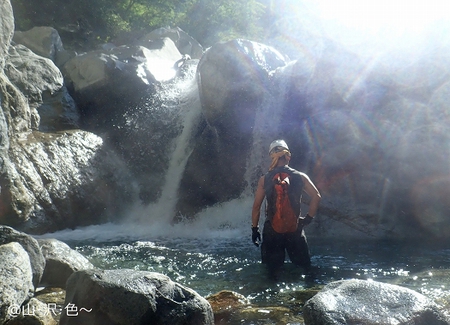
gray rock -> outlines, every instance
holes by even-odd
[[[75,104],[64,85],[64,80],[60,71],[50,59],[37,55],[22,45],[11,46],[5,68],[5,73],[13,84],[20,89],[23,95],[27,98],[28,104],[33,115],[31,119],[33,123],[30,127],[44,131],[55,131],[78,128],[79,126],[79,113]]]
[[[22,304],[33,296],[34,288],[32,281],[32,271],[29,257],[24,248],[18,242],[11,242],[11,243],[0,245],[0,320],[0,324],[9,319],[15,314]]]
[[[163,38],[153,43],[153,48],[149,49],[141,46],[125,46],[115,47],[109,50],[98,50],[79,55],[68,61],[64,66],[63,71],[67,82],[71,84],[75,92],[85,92],[92,88],[98,88],[108,84],[112,84],[115,78],[125,78],[132,84],[128,85],[123,85],[124,89],[131,91],[139,84],[141,89],[143,85],[148,85],[156,81],[171,79],[175,76],[175,71],[171,71],[175,62],[182,57],[172,40],[168,38]],[[127,93],[122,90],[121,93],[126,96]]]
[[[343,280],[328,284],[322,291],[306,302],[303,309],[303,314],[306,325],[326,325],[359,324],[371,325],[380,324],[449,325],[449,320],[430,299],[412,290],[399,286],[371,281],[357,280]]]
[[[181,29],[179,27],[173,28],[168,28],[164,27],[155,30],[143,36],[138,40],[138,44],[145,47],[151,48],[151,44],[155,41],[166,37],[170,38],[175,44],[181,54],[185,55],[189,55],[192,59],[200,59],[203,54],[203,48],[198,41],[197,41]]]
[[[41,56],[49,59],[55,62],[56,56],[58,51],[64,51],[63,44],[59,35],[56,29],[49,27],[42,26],[40,27],[34,27],[27,31],[16,31],[14,34],[13,41],[17,43],[25,46],[31,50],[35,53]]]
[[[0,104],[1,109],[8,127],[6,131],[10,140],[25,137],[27,133],[29,133],[32,127],[36,129],[39,124],[39,116],[35,109],[30,108],[25,97],[15,85],[11,83],[11,82],[2,70],[0,73],[0,95],[1,99]]]
[[[10,199],[13,206],[24,219],[20,225],[20,229],[29,233],[40,233],[49,232],[64,228],[103,222],[119,215],[121,210],[125,208],[127,202],[121,198],[132,196],[133,188],[127,176],[126,167],[121,165],[120,160],[104,144],[100,137],[88,132],[77,130],[57,133],[34,133],[29,135],[27,140],[19,143],[10,149],[10,158],[14,167],[9,171],[13,180],[7,188],[11,193]]]
[[[71,248],[65,243],[56,239],[38,239],[38,242],[41,247],[42,252],[46,261],[46,265],[44,271],[40,284],[42,286],[65,288],[66,286],[66,282],[70,275],[75,272],[81,270],[85,270],[95,268],[84,255]]]
[[[57,321],[56,317],[53,317],[56,312],[53,305],[42,302],[35,298],[31,298],[30,301],[23,305],[20,313],[16,315],[8,321],[7,325],[56,325]]]
[[[12,7],[10,1],[6,0],[7,1],[1,1],[0,6],[0,70],[4,65],[4,58],[8,50],[14,31],[14,19]]]
[[[132,325],[145,324],[160,325],[165,324],[182,325],[191,325],[214,324],[213,312],[209,303],[194,291],[171,281],[167,276],[158,273],[123,269],[125,270],[92,270],[76,272],[68,279],[66,293],[66,306],[69,302],[77,307],[79,312],[77,317],[71,317],[62,313],[60,325],[84,324],[97,325]],[[80,310],[84,308],[91,311]]]
[[[32,276],[32,281],[35,288],[37,287],[39,283],[43,273],[45,265],[45,260],[43,256],[38,243],[36,239],[24,233],[7,226],[0,226],[0,245],[15,242],[19,243],[23,247],[27,253],[31,264]]]

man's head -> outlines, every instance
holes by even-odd
[[[285,150],[289,151],[289,148],[287,144],[284,140],[280,139],[276,140],[275,140],[270,144],[269,149],[269,155],[271,155],[274,151],[278,151]]]
[[[290,160],[291,154],[287,145],[285,141],[281,139],[279,139],[272,142],[269,147],[269,156],[271,157],[272,161],[269,170],[271,170],[278,166],[282,166],[288,164]]]

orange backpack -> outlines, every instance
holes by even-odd
[[[273,178],[274,189],[273,194],[274,195],[273,204],[275,205],[271,223],[274,230],[279,233],[285,233],[294,232],[297,230],[298,222],[298,218],[295,213],[291,205],[288,193],[290,184],[289,175],[290,174],[281,172],[275,174]]]

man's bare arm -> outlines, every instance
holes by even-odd
[[[255,193],[255,197],[252,210],[252,227],[254,227],[258,226],[260,217],[260,212],[261,206],[265,196],[264,185],[264,177],[261,177],[258,182],[257,188]]]
[[[302,177],[304,182],[304,190],[308,195],[310,198],[310,202],[309,206],[308,213],[312,218],[316,215],[321,197],[321,196],[317,188],[306,174],[302,173]]]

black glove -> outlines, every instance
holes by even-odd
[[[304,227],[308,225],[312,222],[313,218],[314,217],[312,217],[308,214],[304,217],[300,217],[299,220],[299,225],[302,227]]]
[[[259,231],[259,227],[252,227],[252,241],[258,248],[260,241],[261,243],[261,236]]]

